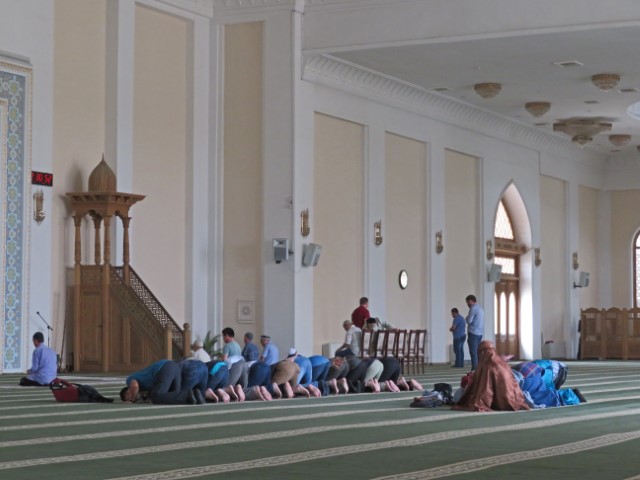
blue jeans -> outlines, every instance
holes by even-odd
[[[466,339],[466,335],[453,339],[453,345],[455,356],[455,367],[464,367],[464,344]]]
[[[482,340],[482,335],[475,335],[471,333],[468,333],[468,341],[467,339],[471,360],[472,366],[472,370],[476,370],[478,363],[478,347]]]

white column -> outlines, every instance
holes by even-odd
[[[573,358],[577,355],[578,345],[578,335],[577,328],[580,317],[580,289],[573,288],[573,284],[577,279],[579,273],[579,269],[573,270],[573,253],[578,252],[580,240],[579,236],[580,226],[579,184],[574,180],[567,182],[567,256],[566,267],[568,271],[565,297],[568,303],[566,309],[568,316],[564,322],[564,336],[566,340],[566,353],[569,358]]]
[[[118,191],[132,193],[133,177],[133,144],[134,78],[135,0],[108,0],[107,6],[106,56],[105,159],[116,175]],[[112,264],[119,264],[122,260],[123,231],[118,226],[116,235],[112,242]],[[135,230],[135,218],[131,226],[131,231]],[[131,247],[133,259],[135,243]],[[131,215],[135,217],[135,208]]]
[[[276,264],[273,259],[273,238],[288,238],[291,246],[295,212],[291,200],[293,193],[293,146],[294,127],[293,123],[292,64],[292,27],[291,12],[287,10],[269,15],[265,20],[264,28],[263,163],[263,255],[264,265],[262,281],[264,312],[264,328],[276,341],[282,352],[293,345],[295,340],[294,324],[294,279],[293,260]],[[294,251],[294,258],[302,253]]]
[[[208,293],[207,316],[208,320],[207,329],[213,332],[220,332],[222,328],[223,294],[223,242],[223,232],[224,192],[223,188],[224,168],[223,144],[224,132],[223,114],[224,110],[224,25],[212,22],[210,28],[210,68],[209,87],[210,91],[209,130],[210,134],[209,143],[210,166],[207,176],[209,187],[207,199],[209,206],[210,221],[208,225],[209,255],[207,265],[209,285]]]
[[[445,255],[456,255],[447,248],[447,233],[444,229],[445,223],[445,150],[444,145],[432,142],[428,145],[427,194],[427,222],[426,243],[427,253],[425,257],[427,261],[426,269],[427,275],[425,298],[427,303],[425,311],[428,316],[424,321],[423,325],[428,331],[426,355],[431,362],[443,362],[447,360],[447,347],[450,342],[449,326],[445,320],[448,316],[448,307],[445,303],[446,295],[446,282]],[[435,253],[435,234],[435,233],[442,230],[444,250],[440,255]]]
[[[302,72],[302,30],[304,1],[298,0],[292,13],[292,42],[291,51],[292,56],[293,118],[293,221],[292,236],[294,274],[294,332],[293,345],[305,356],[313,353],[313,326],[311,322],[314,310],[313,267],[303,267],[301,263],[304,245],[313,242],[315,213],[313,204],[314,194],[313,172],[314,168],[314,152],[313,145],[314,119],[313,108],[309,100],[313,97],[313,87],[301,80]],[[310,234],[305,239],[300,232],[300,212],[305,209],[309,209]]]
[[[370,299],[369,309],[372,316],[379,317],[384,320],[388,320],[386,309],[386,252],[386,228],[388,224],[385,218],[385,188],[386,132],[383,124],[376,119],[373,119],[365,131],[364,166],[365,177],[364,181],[365,189],[364,216],[365,220],[364,231],[364,252],[365,256],[364,269],[364,290],[362,294]],[[374,244],[374,223],[382,220],[382,232],[383,242],[379,247]]]
[[[205,18],[194,18],[192,25],[192,56],[190,64],[192,74],[191,105],[188,129],[191,133],[191,143],[192,157],[189,163],[187,192],[191,194],[187,199],[189,206],[186,210],[191,213],[187,221],[188,240],[191,244],[187,251],[185,279],[186,320],[191,326],[194,333],[204,335],[209,329],[207,323],[208,314],[207,301],[210,286],[208,263],[210,252],[208,232],[210,219],[209,178],[210,145],[209,140],[210,63],[210,21]]]

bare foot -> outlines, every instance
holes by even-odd
[[[209,388],[208,387],[205,391],[205,399],[213,403],[217,403],[219,400],[218,398],[213,391]]]
[[[234,387],[229,385],[230,386],[225,387],[224,391],[229,395],[230,402],[231,401],[237,401],[238,399],[237,395],[234,389]]]
[[[414,379],[411,379],[409,383],[413,390],[423,390],[423,386],[418,382]]]
[[[272,396],[264,386],[260,386],[259,389],[261,393],[264,400],[266,401],[270,401],[272,400]]]
[[[336,394],[336,396],[339,392],[338,388],[337,381],[336,379],[332,379],[328,381],[327,382],[327,383],[332,394]]]
[[[300,385],[297,385],[294,390],[295,393],[301,395],[305,396],[306,398],[310,398],[310,393],[307,389]]]
[[[388,391],[396,393],[401,391],[400,390],[399,387],[391,380],[387,380],[386,385],[386,387]]]
[[[410,386],[407,383],[404,377],[400,377],[397,382],[397,385],[400,389],[405,390],[410,390]]]
[[[251,393],[256,397],[255,400],[265,401],[266,400],[263,395],[259,386],[255,386],[251,388]]]
[[[311,385],[308,385],[307,389],[313,396],[317,398],[321,397],[322,394],[321,394],[320,390],[313,385],[309,384]]]
[[[348,384],[346,378],[341,378],[338,385],[339,385],[339,391],[342,393],[346,394],[350,391],[349,390]]]
[[[246,397],[243,389],[241,385],[240,386],[239,384],[234,387],[238,402],[244,402]]]
[[[217,389],[215,393],[219,398],[221,400],[225,403],[229,403],[230,401],[230,397],[225,391],[221,389]]]
[[[273,398],[278,399],[282,398],[282,393],[279,388],[277,384],[274,383],[272,384]]]
[[[294,395],[293,390],[291,386],[288,382],[285,382],[283,385],[284,393],[287,399],[288,398],[293,398]]]

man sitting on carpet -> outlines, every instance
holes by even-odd
[[[44,335],[40,332],[36,332],[32,338],[35,349],[32,355],[32,366],[27,372],[27,376],[20,378],[19,386],[47,386],[57,376],[57,356],[55,352],[44,343]]]

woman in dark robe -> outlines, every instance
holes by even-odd
[[[512,373],[511,369],[504,359],[498,354],[492,342],[486,340],[481,342],[478,348],[478,365],[475,371],[472,383],[467,386],[464,393],[453,409],[475,411],[508,410],[514,411],[519,410],[529,410],[523,394]]]

